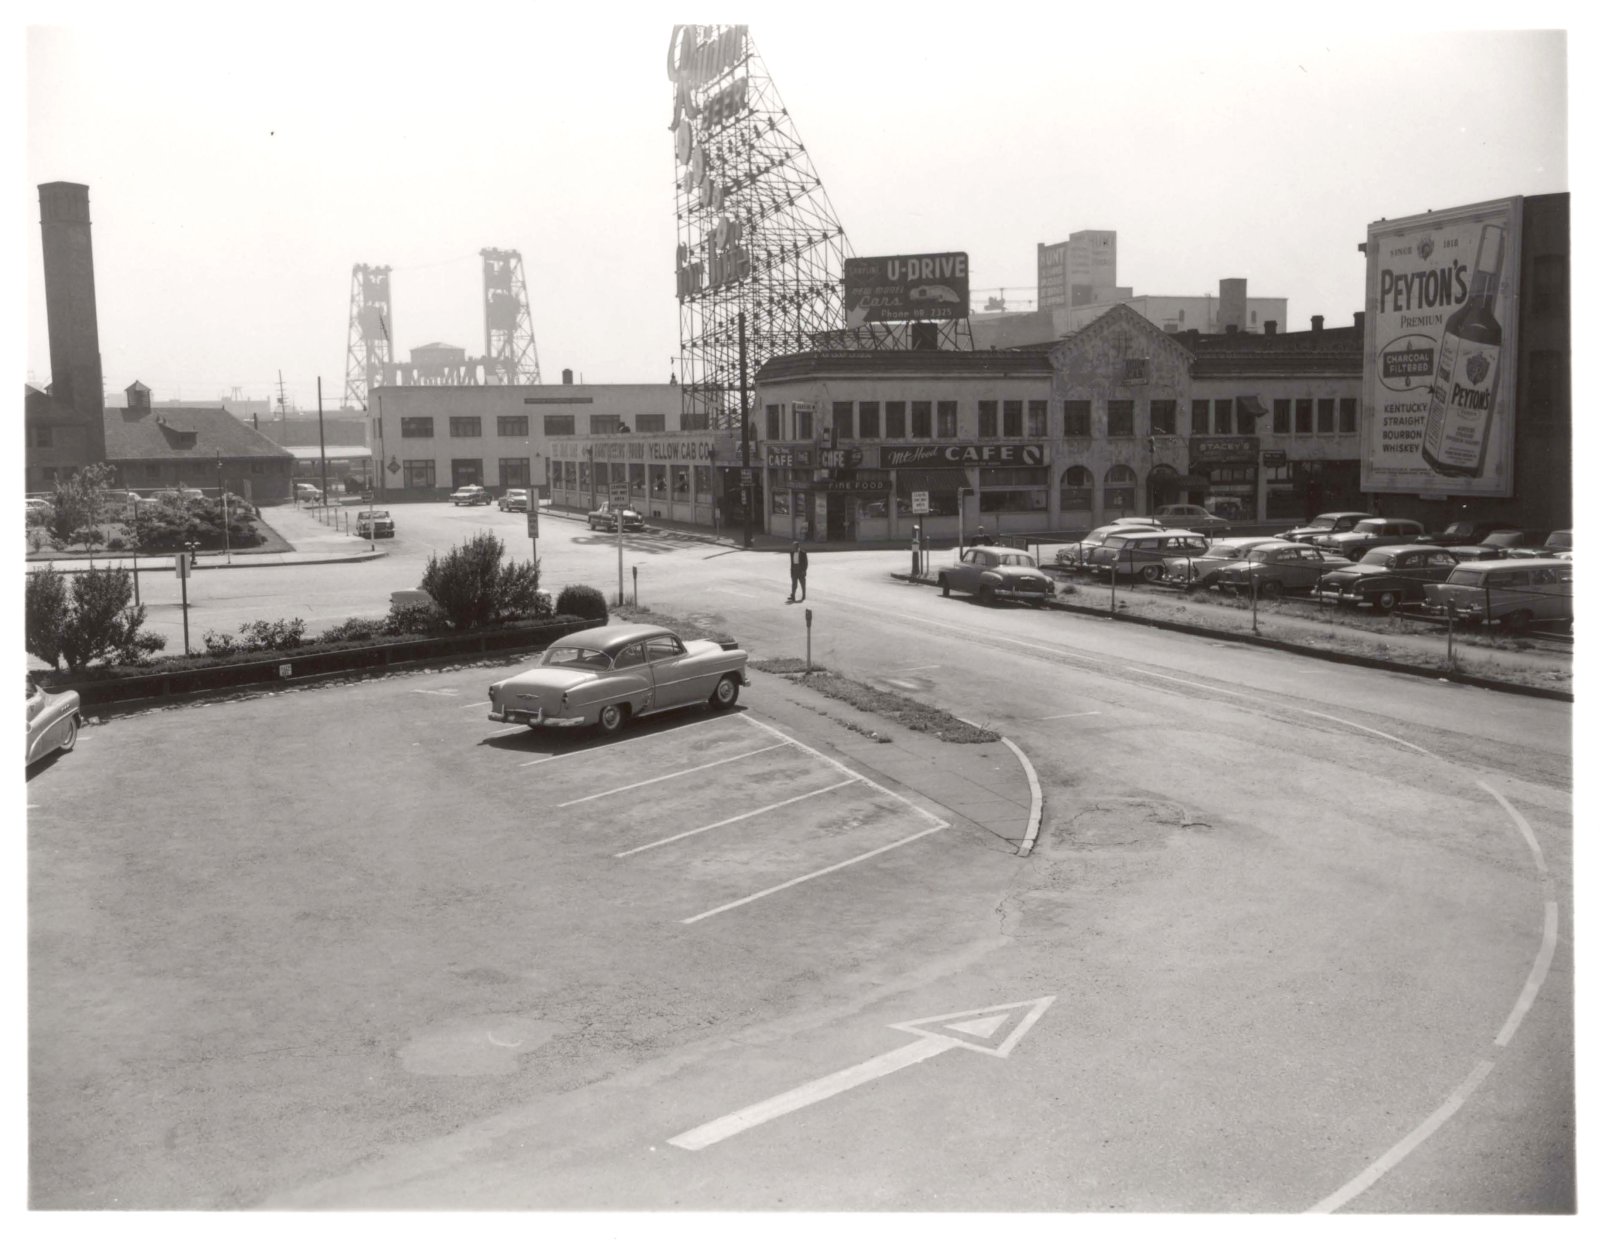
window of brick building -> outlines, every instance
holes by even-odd
[[[455,438],[471,438],[482,437],[482,422],[480,417],[451,417],[449,421],[450,427],[450,437]]]
[[[1204,435],[1209,434],[1210,422],[1210,399],[1194,399],[1191,403],[1191,435]]]
[[[986,401],[980,400],[978,404],[979,414],[979,423],[978,434],[980,439],[990,439],[997,438],[999,434],[998,413],[998,403],[994,401]]]
[[[1030,400],[1027,405],[1027,419],[1026,434],[1029,438],[1043,439],[1048,437],[1048,402],[1041,400]]]
[[[777,404],[770,404],[765,407],[766,425],[766,439],[776,441],[782,439],[781,412],[781,406]]]
[[[1177,435],[1177,401],[1172,399],[1157,399],[1150,402],[1151,430],[1153,434]]]
[[[575,435],[575,415],[547,415],[543,416],[544,435],[550,437]]]
[[[833,430],[837,440],[847,440],[854,439],[854,404],[850,402],[834,402],[832,406],[833,416]]]
[[[1130,400],[1117,399],[1108,401],[1107,405],[1108,415],[1108,437],[1130,437],[1134,435],[1134,402]]]
[[[1232,435],[1234,430],[1233,405],[1233,399],[1216,399],[1213,408],[1215,433],[1221,435]]]
[[[400,420],[401,434],[402,438],[433,438],[433,419],[429,417],[404,417]]]
[[[435,461],[431,460],[407,460],[403,462],[404,487],[408,489],[419,488],[433,488],[435,484]]]
[[[861,402],[858,407],[859,419],[859,438],[865,440],[875,440],[881,438],[880,418],[880,404],[876,402]]]
[[[1313,430],[1314,404],[1313,400],[1309,398],[1296,399],[1295,406],[1295,434],[1312,434]]]
[[[1003,414],[1002,436],[1009,438],[1020,438],[1022,434],[1022,425],[1023,403],[1019,400],[1007,400],[1003,403],[1002,416]]]
[[[1275,434],[1286,435],[1291,432],[1291,403],[1289,399],[1274,399],[1273,406],[1273,422],[1272,429]]]
[[[1063,437],[1089,437],[1091,433],[1091,402],[1087,400],[1069,400],[1063,402]]]
[[[911,403],[911,438],[931,439],[933,434],[932,417],[932,403],[928,401],[916,401]]]
[[[952,440],[958,438],[958,403],[954,401],[939,401],[937,405],[937,434],[940,439]]]
[[[527,416],[497,416],[497,434],[502,437],[527,437],[529,433],[529,420]]]
[[[885,438],[891,440],[905,439],[906,435],[906,403],[902,401],[885,402]]]
[[[1357,398],[1346,397],[1339,399],[1338,432],[1342,434],[1352,434],[1357,431],[1359,402]]]

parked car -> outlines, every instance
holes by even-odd
[[[500,510],[504,512],[527,512],[530,505],[530,490],[521,488],[508,488],[497,502]]]
[[[1516,524],[1502,520],[1461,520],[1450,524],[1441,532],[1424,537],[1420,542],[1446,547],[1480,545],[1490,533],[1501,530],[1516,529]]]
[[[1103,544],[1109,535],[1126,531],[1147,531],[1160,529],[1160,525],[1154,522],[1120,520],[1092,530],[1080,541],[1063,545],[1055,552],[1055,565],[1075,569],[1082,568],[1093,549]]]
[[[596,727],[603,734],[614,734],[633,718],[693,704],[705,704],[714,709],[729,709],[737,702],[741,686],[748,685],[748,653],[730,640],[682,640],[671,631],[651,625],[621,624],[585,629],[555,640],[532,668],[490,686],[490,720],[531,726]]]
[[[1541,531],[1529,531],[1517,529],[1501,529],[1487,534],[1477,545],[1458,545],[1455,550],[1471,550],[1477,552],[1479,559],[1531,558],[1550,555],[1543,548],[1548,533]]]
[[[1166,558],[1163,580],[1171,585],[1189,590],[1207,589],[1214,584],[1217,573],[1226,565],[1245,556],[1253,549],[1288,543],[1277,537],[1254,536],[1250,537],[1233,537],[1215,540],[1204,553],[1197,556],[1177,555]]]
[[[588,524],[591,530],[616,531],[618,513],[620,513],[624,531],[643,531],[645,526],[643,516],[630,506],[613,505],[609,500],[600,503],[597,509],[588,514]]]
[[[1370,607],[1380,612],[1388,612],[1401,603],[1423,601],[1425,584],[1443,582],[1460,561],[1455,550],[1426,545],[1398,545],[1377,548],[1368,552],[1355,564],[1331,571],[1324,575],[1312,596],[1322,602],[1357,607]]]
[[[1085,567],[1092,573],[1114,577],[1137,577],[1146,582],[1158,582],[1164,577],[1166,558],[1203,555],[1210,545],[1207,537],[1196,530],[1162,530],[1117,532],[1108,536],[1103,544],[1093,550]]]
[[[357,512],[356,533],[359,537],[368,539],[391,538],[395,537],[395,523],[388,510],[368,509]]]
[[[488,505],[492,499],[487,490],[478,485],[466,485],[451,493],[449,498],[453,505]]]
[[[1520,630],[1535,621],[1570,619],[1573,615],[1572,562],[1557,557],[1508,561],[1475,561],[1458,564],[1445,582],[1425,587],[1426,611],[1440,618],[1450,614],[1469,622],[1501,622],[1507,629]]]
[[[26,515],[28,523],[31,524],[47,522],[54,513],[53,505],[47,499],[34,497],[26,497]]]
[[[1546,556],[1570,559],[1572,552],[1572,533],[1571,529],[1551,531],[1544,545],[1544,552]]]
[[[1286,541],[1253,549],[1245,556],[1220,569],[1215,578],[1216,587],[1226,594],[1255,592],[1259,596],[1267,598],[1312,591],[1326,572],[1351,564],[1349,559],[1305,544]]]
[[[991,605],[1002,600],[1021,600],[1039,607],[1053,596],[1055,587],[1030,554],[1003,546],[977,545],[964,549],[955,563],[940,567],[936,580],[944,597],[953,591],[974,595],[980,604]]]
[[[1312,542],[1320,537],[1350,530],[1360,521],[1374,517],[1372,513],[1357,511],[1333,511],[1317,515],[1306,524],[1281,533],[1279,538],[1299,542]]]
[[[1189,504],[1173,504],[1157,508],[1154,517],[1166,527],[1195,531],[1211,536],[1226,533],[1230,528],[1229,522],[1199,505]]]
[[[322,490],[315,485],[308,483],[295,483],[295,496],[297,500],[316,503],[323,499]]]
[[[1390,545],[1417,543],[1426,533],[1424,526],[1416,520],[1387,518],[1369,518],[1358,521],[1350,530],[1314,537],[1311,541],[1315,546],[1355,561],[1372,549]]]
[[[30,765],[57,751],[68,752],[74,748],[80,721],[80,697],[77,691],[48,692],[30,674],[27,678],[27,719],[26,764]]]
[[[192,502],[205,499],[205,493],[200,488],[192,487],[179,487],[159,490],[154,495],[154,500],[174,502],[186,505]]]

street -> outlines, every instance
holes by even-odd
[[[978,605],[889,578],[902,553],[813,553],[806,606],[786,606],[786,559],[664,534],[626,538],[643,605],[724,628],[758,659],[806,655],[830,669],[941,707],[1004,734],[1036,770],[1045,814],[1031,855],[978,828],[949,791],[881,772],[827,700],[756,671],[736,713],[658,716],[609,741],[508,729],[485,719],[486,686],[520,665],[459,667],[139,712],[99,722],[30,780],[31,1146],[34,1207],[1496,1212],[1570,1212],[1574,1186],[1570,706],[1081,617]],[[190,582],[192,636],[259,618],[382,616],[391,590],[416,586],[428,555],[485,526],[527,556],[524,515],[402,505],[390,556],[356,564],[201,571]],[[538,542],[547,585],[616,586],[615,540],[547,516]],[[156,626],[177,649],[176,581],[152,574],[142,584]],[[1024,770],[996,745],[981,762],[1023,787]]]

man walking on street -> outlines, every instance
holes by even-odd
[[[808,558],[799,541],[795,541],[790,552],[791,593],[787,600],[788,604],[796,602],[797,593],[800,601],[804,601],[806,593],[806,578]]]

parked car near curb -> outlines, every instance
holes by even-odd
[[[1231,529],[1228,521],[1199,505],[1189,504],[1172,504],[1157,508],[1154,517],[1167,527],[1195,531],[1211,536],[1221,535]]]
[[[1317,515],[1307,523],[1281,533],[1279,538],[1297,542],[1311,542],[1320,537],[1350,530],[1360,521],[1374,517],[1371,513],[1359,511],[1332,511]]]
[[[1457,545],[1454,549],[1475,552],[1479,559],[1533,558],[1551,555],[1544,549],[1547,532],[1505,528],[1488,533],[1477,545]]]
[[[1451,615],[1469,622],[1501,622],[1507,629],[1519,630],[1538,620],[1564,620],[1573,617],[1572,562],[1557,557],[1503,561],[1475,561],[1459,564],[1444,583],[1427,585],[1425,611],[1439,618]]]
[[[945,597],[953,591],[974,595],[980,604],[991,605],[1003,600],[1017,600],[1040,606],[1054,595],[1054,585],[1040,569],[1031,554],[1002,546],[982,545],[965,548],[956,562],[939,568],[936,581]]]
[[[1233,537],[1216,540],[1202,554],[1195,556],[1177,555],[1166,558],[1163,582],[1188,590],[1206,589],[1213,585],[1220,570],[1232,562],[1246,556],[1254,549],[1286,544],[1285,540],[1270,536]]]
[[[1355,607],[1370,607],[1379,612],[1388,612],[1402,603],[1423,601],[1427,584],[1445,581],[1459,562],[1456,551],[1428,545],[1396,545],[1370,550],[1355,564],[1333,570],[1324,575],[1311,595],[1320,602]]]
[[[491,501],[491,497],[487,490],[479,485],[466,485],[451,493],[449,498],[453,506],[469,505],[488,505]]]
[[[1544,555],[1559,558],[1570,559],[1572,554],[1572,529],[1551,531],[1544,544]]]
[[[530,505],[530,490],[521,488],[509,488],[499,499],[497,503],[500,510],[504,512],[527,512]]]
[[[741,687],[749,684],[747,670],[748,654],[733,641],[682,640],[670,630],[650,625],[618,624],[578,631],[553,641],[534,667],[489,687],[491,721],[531,726],[595,727],[603,734],[614,734],[635,717],[697,704],[723,711],[736,705]]]
[[[621,514],[624,531],[642,531],[645,527],[643,515],[630,506],[613,505],[609,500],[600,502],[599,506],[586,517],[591,530],[616,531],[618,513]]]
[[[1219,570],[1215,580],[1217,588],[1225,594],[1254,594],[1271,599],[1281,595],[1308,592],[1314,588],[1326,572],[1351,564],[1350,560],[1308,545],[1286,542],[1258,548]]]
[[[1116,532],[1107,537],[1104,543],[1091,552],[1086,568],[1092,573],[1114,577],[1136,577],[1147,583],[1159,582],[1164,576],[1166,558],[1203,555],[1211,543],[1206,536],[1195,530],[1163,530]]]
[[[1055,564],[1060,567],[1072,569],[1082,569],[1094,548],[1099,547],[1109,535],[1129,531],[1148,531],[1161,529],[1159,524],[1152,521],[1136,521],[1120,520],[1091,530],[1078,542],[1065,544],[1057,549],[1055,555]]]
[[[372,539],[383,538],[393,538],[395,534],[395,523],[388,510],[361,510],[356,517],[356,533],[359,537]]]
[[[1461,520],[1449,524],[1443,531],[1424,537],[1417,542],[1449,547],[1482,544],[1485,537],[1495,531],[1515,529],[1515,524],[1504,520]]]
[[[27,677],[27,719],[26,764],[30,765],[57,751],[69,752],[74,748],[80,722],[80,694],[74,690],[55,693],[45,690],[31,674]]]
[[[1374,517],[1360,520],[1350,530],[1314,537],[1310,542],[1315,546],[1355,561],[1374,548],[1390,545],[1416,543],[1427,533],[1423,524],[1416,520]]]

